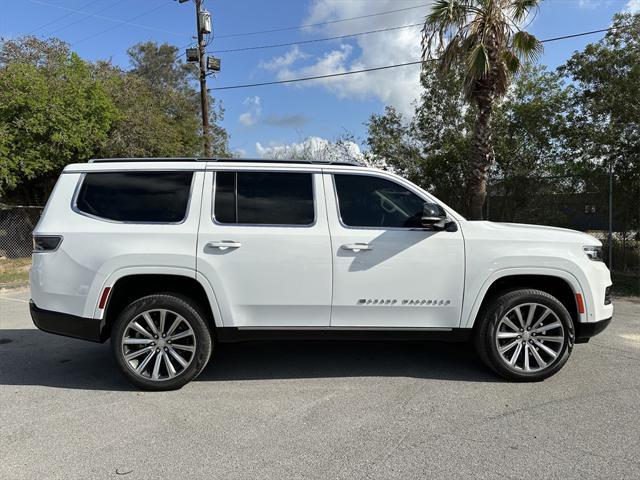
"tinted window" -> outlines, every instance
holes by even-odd
[[[165,223],[182,221],[185,217],[188,203],[193,172],[111,172],[106,173],[86,173],[76,201],[77,208],[83,212],[110,220],[133,222],[154,222]]]
[[[422,226],[421,222],[424,200],[403,187],[391,181],[373,176],[353,175],[334,175],[341,219],[345,225],[355,227],[395,227],[418,228]]]
[[[214,215],[216,220],[221,223],[288,225],[308,225],[314,222],[314,212],[312,178],[311,174],[301,173],[241,172],[217,172],[216,177],[216,190],[214,208]]]

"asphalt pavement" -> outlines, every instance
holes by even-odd
[[[0,479],[275,479],[316,479],[533,478],[537,479],[640,478],[640,300],[615,300],[614,320],[608,329],[586,345],[577,345],[567,365],[559,374],[539,384],[505,383],[486,369],[467,344],[355,342],[263,343],[225,345],[215,348],[213,360],[197,380],[176,392],[144,393],[131,387],[117,369],[108,344],[100,345],[52,335],[35,329],[28,314],[28,291],[0,292]]]

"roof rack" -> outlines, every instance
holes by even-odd
[[[284,159],[262,159],[240,158],[228,158],[216,157],[212,158],[194,157],[163,157],[137,158],[98,158],[90,159],[87,163],[134,162],[191,162],[195,161],[208,162],[240,162],[263,163],[279,163],[302,164],[335,165],[363,166],[355,161],[337,160],[326,161],[310,160]]]

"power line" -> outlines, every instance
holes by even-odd
[[[132,21],[137,19],[148,15],[160,9],[172,4],[174,2],[169,2],[158,5],[153,8],[131,18],[125,21],[124,20],[117,24],[88,36],[74,42],[69,45],[74,46],[85,41],[96,37],[102,34],[120,27],[125,24],[128,24]]]
[[[64,10],[71,12],[69,15],[78,14],[120,24],[124,24],[153,31],[157,31],[174,35],[183,35],[180,33],[166,30],[142,24],[132,23],[128,21],[97,14],[112,8],[118,4],[123,2],[119,1],[93,13],[52,4],[38,0],[29,0],[30,2]],[[49,35],[67,28],[80,22],[84,21],[84,17],[79,20],[71,23],[63,27],[53,30]],[[85,6],[86,7],[96,2],[92,2]]]
[[[421,64],[422,60],[398,64],[396,64],[351,71],[330,74],[284,80],[247,84],[217,87],[208,90],[226,90],[233,89],[254,87],[278,84],[290,83],[303,81],[320,79],[336,77],[367,72],[376,71],[412,65]]]
[[[252,50],[267,49],[288,46],[314,43],[347,38],[396,30],[413,27],[421,26],[424,24],[420,23],[418,24],[412,24],[385,28],[350,34],[307,40],[292,42],[276,44],[261,45],[223,50],[213,50],[212,53],[228,53]]]
[[[49,36],[53,35],[72,26],[76,25],[85,21],[85,18],[81,18],[63,26],[56,28],[47,34]],[[96,14],[101,13],[105,11],[113,8],[122,3],[125,0],[119,0],[93,13]]]
[[[608,32],[616,29],[620,27],[610,27],[608,28],[579,33],[575,34],[567,35],[541,40],[541,43],[546,43],[561,40],[583,36],[597,33]]]
[[[426,7],[430,4],[421,4],[415,6],[375,13],[353,17],[345,18],[322,22],[296,26],[278,28],[274,29],[228,34],[216,35],[216,38],[229,38],[243,36],[280,32],[285,31],[298,30],[306,28],[332,24],[354,20],[379,16]]]
[[[368,72],[377,71],[408,66],[424,63],[420,60],[398,64],[388,65],[344,72],[291,79],[247,84],[232,85],[219,87],[215,87],[208,90],[225,90],[255,87],[290,83],[313,80],[324,79]],[[541,40],[540,43],[545,43],[572,38],[578,37],[615,30],[620,27],[612,27],[603,29],[556,37]]]
[[[27,35],[31,35],[36,32],[53,24],[58,22],[59,21],[74,15],[74,12],[71,12],[56,18],[44,24],[39,26],[27,33]],[[86,8],[100,1],[101,0],[94,0],[83,6]],[[49,6],[53,6],[55,5],[51,5]],[[35,2],[38,3],[40,2]]]

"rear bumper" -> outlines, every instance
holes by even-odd
[[[90,341],[97,342],[103,342],[106,338],[106,333],[103,320],[97,319],[85,318],[63,313],[38,308],[32,300],[30,302],[30,314],[35,325],[40,329],[46,332]]]
[[[597,335],[607,328],[613,318],[612,317],[599,321],[595,322],[583,323],[576,323],[576,332],[575,343],[587,343],[590,338]]]

